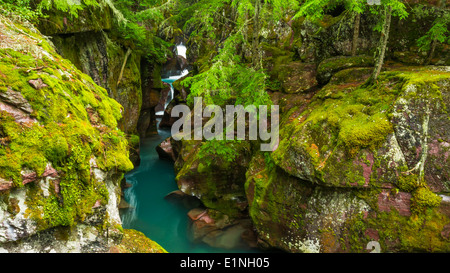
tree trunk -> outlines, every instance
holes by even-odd
[[[357,52],[358,42],[360,27],[360,13],[356,12],[354,26],[353,38],[352,47],[352,51],[351,55],[354,56],[355,56]]]
[[[260,0],[256,0],[255,3],[255,11],[253,29],[252,53],[252,62],[253,66],[257,69],[259,69],[259,51],[258,53],[259,41],[260,21]]]
[[[433,58],[434,54],[438,41],[437,39],[433,39],[432,44],[431,42],[431,47],[426,60],[425,59],[424,65],[429,65],[431,62]],[[445,9],[446,5],[446,1],[445,0],[441,0],[439,4],[439,6],[441,9]]]
[[[129,56],[132,52],[133,51],[129,48],[128,48],[126,53],[125,56],[121,69],[118,80],[117,85],[117,86],[119,85],[122,78],[124,69],[127,62],[127,60]]]
[[[376,62],[375,68],[373,72],[371,82],[376,82],[381,71],[384,61],[389,35],[391,22],[392,11],[392,7],[388,6],[385,10],[385,16],[382,33],[381,36],[380,45],[378,50],[379,54],[377,59]]]
[[[428,55],[426,61],[425,59],[424,65],[429,65],[431,63],[432,59],[433,58],[437,43],[438,42],[437,39],[434,39],[431,44],[431,48]]]

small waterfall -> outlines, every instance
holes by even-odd
[[[170,76],[167,78],[162,79],[162,81],[168,83],[170,86],[170,91],[166,100],[166,102],[164,108],[165,110],[168,105],[174,98],[174,89],[172,83],[177,80],[185,76],[189,73],[188,69],[184,69],[179,75],[174,75]],[[186,58],[186,53],[187,49],[185,45],[183,43],[176,45],[176,54],[185,58]],[[164,115],[164,111],[160,111],[156,113],[155,112],[156,116],[160,116]]]
[[[189,72],[186,68],[185,71],[184,69],[180,75],[172,76],[168,77],[170,78],[162,79],[162,80],[170,85],[170,91],[167,98],[165,108],[167,107],[167,106],[174,97],[174,89],[172,83],[177,80],[187,75]]]
[[[185,45],[183,45],[183,43],[180,44],[176,46],[177,55],[181,56],[185,58],[186,58],[186,51],[187,49]]]

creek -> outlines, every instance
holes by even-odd
[[[174,163],[167,160],[160,159],[155,148],[163,141],[170,136],[170,129],[158,129],[158,134],[141,139],[140,148],[140,156],[141,160],[140,165],[130,172],[125,175],[125,179],[132,186],[124,190],[124,198],[131,208],[122,211],[121,215],[122,221],[122,226],[127,229],[134,229],[142,232],[148,237],[156,242],[169,252],[174,253],[193,253],[254,252],[247,248],[235,248],[231,249],[217,248],[212,247],[204,243],[193,242],[190,238],[189,233],[189,219],[187,215],[189,209],[177,202],[173,202],[165,198],[169,193],[178,189],[175,179],[174,168]],[[171,85],[171,91],[168,95],[167,105],[173,97],[173,88],[172,83],[185,75],[189,72],[184,70],[181,75],[173,76],[163,80]],[[178,54],[185,54],[186,51],[184,46],[177,46]]]

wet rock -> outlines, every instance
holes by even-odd
[[[168,159],[174,162],[176,161],[177,157],[177,156],[172,148],[171,139],[170,137],[166,139],[156,147],[156,150],[158,154],[161,159]]]
[[[191,221],[190,232],[190,237],[192,241],[205,243],[213,247],[229,249],[246,247],[248,248],[256,246],[256,237],[253,232],[250,219],[231,220],[225,215],[214,210],[197,208],[189,211],[188,215]]]
[[[162,118],[159,124],[159,128],[171,128],[171,126],[180,118],[178,117],[173,117],[171,116],[171,112],[173,108],[174,107],[180,103],[175,99],[169,103],[164,111],[163,117]]]
[[[33,80],[29,80],[28,82],[34,89],[38,90],[43,88],[48,87],[48,85],[44,83],[43,82],[41,78],[40,78]]]
[[[164,86],[160,93],[160,99],[158,103],[155,108],[155,113],[162,111],[164,111],[165,106],[167,102],[168,96],[168,95],[170,92],[171,88],[170,84],[164,82],[163,84]]]
[[[9,190],[10,189],[13,187],[13,182],[11,181],[9,181],[0,177],[0,192]]]
[[[174,57],[169,58],[167,62],[162,66],[162,69],[161,74],[162,78],[168,78],[171,76],[179,75],[182,74],[183,70],[187,69],[188,67],[188,61],[183,56],[177,55],[172,56]]]
[[[125,198],[121,198],[118,208],[121,209],[128,209],[132,208],[130,204],[123,199]]]
[[[0,92],[0,100],[22,111],[27,114],[30,114],[34,111],[28,101],[24,98],[21,92],[15,91],[9,88],[4,92]],[[39,79],[41,83],[42,83],[42,79]]]
[[[195,212],[194,208],[198,208],[202,205],[199,199],[193,196],[186,194],[180,190],[176,190],[176,191],[171,192],[165,196],[165,199],[174,202],[178,203],[184,206],[185,208],[190,209]]]
[[[220,155],[212,154],[208,155],[204,158],[198,158],[200,141],[186,141],[182,140],[181,147],[174,148],[179,152],[175,164],[176,178],[179,189],[189,195],[195,196],[200,199],[206,207],[217,210],[231,217],[237,217],[246,213],[247,202],[244,189],[245,179],[245,173],[248,166],[249,158],[249,143],[245,142],[240,143],[235,146],[238,154],[234,161],[230,162],[225,161]],[[205,162],[210,160],[210,163]]]

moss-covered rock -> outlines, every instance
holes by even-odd
[[[186,193],[198,197],[206,207],[211,208],[226,214],[231,217],[236,217],[244,215],[247,205],[244,188],[245,178],[245,174],[249,160],[250,152],[249,154],[250,147],[248,142],[235,143],[229,144],[235,152],[236,157],[230,161],[222,154],[213,150],[202,149],[202,142],[193,140],[189,141],[183,140],[177,149],[178,158],[175,163],[176,179],[179,189]]]
[[[95,84],[91,78],[81,72],[69,61],[58,55],[50,43],[35,28],[18,24],[2,16],[0,27],[3,43],[0,53],[0,84],[2,95],[0,99],[0,124],[2,135],[2,144],[0,148],[0,176],[3,181],[10,181],[7,188],[3,186],[0,217],[0,240],[1,244],[15,241],[57,227],[74,227],[82,223],[91,231],[97,229],[98,236],[113,235],[120,220],[117,208],[120,189],[119,184],[124,172],[131,170],[133,166],[128,157],[128,143],[124,133],[117,128],[121,116],[122,106],[110,97],[105,89]],[[90,250],[76,247],[77,251],[88,251]]]
[[[123,239],[122,239],[120,244],[112,247],[109,252],[130,253],[168,253],[165,249],[155,242],[146,237],[143,233],[135,230],[129,229],[124,229]]]
[[[105,30],[109,30],[112,28],[114,17],[113,11],[110,5],[103,1],[98,1],[101,3],[97,6],[92,6],[79,10],[77,17],[69,13],[71,12],[63,12],[56,9],[51,9],[46,12],[47,18],[44,20],[40,20],[39,25],[40,31],[45,35],[66,34],[70,34],[84,32]]]
[[[287,64],[280,64],[274,67],[274,69],[270,72],[277,78],[275,78],[281,85],[282,91],[286,93],[301,93],[308,92],[318,85],[316,78],[316,66],[313,64],[306,64],[299,62],[291,62]]]
[[[316,187],[309,182],[293,177],[274,165],[270,158],[270,154],[258,154],[252,158],[247,174],[246,191],[249,204],[249,213],[258,232],[259,238],[264,241],[267,247],[275,247],[290,252],[336,252],[345,250],[345,244],[341,239],[343,235],[343,228],[361,213],[368,212],[370,208],[365,201],[354,195],[351,191],[339,190],[331,188]]]
[[[315,237],[315,249],[325,252],[367,252],[366,246],[371,241],[379,241],[382,252],[401,251],[448,251],[449,244],[448,229],[449,214],[447,196],[437,194],[448,191],[448,169],[444,166],[448,159],[446,127],[448,129],[448,85],[449,73],[443,69],[403,68],[383,73],[376,87],[360,85],[364,80],[355,83],[353,78],[339,75],[317,93],[309,104],[294,107],[283,114],[280,127],[280,145],[272,155],[275,164],[288,174],[318,184],[314,189],[331,194],[349,194],[368,205],[343,222],[339,229],[320,227],[320,236]],[[270,197],[285,184],[291,190],[295,182],[290,178],[276,178],[284,173],[272,171],[273,176],[266,170],[254,172],[249,168],[246,187],[251,216],[256,226],[261,230],[260,235],[272,246],[280,246],[280,238],[287,232],[279,227],[280,221],[274,217],[282,214],[271,206],[280,207],[280,197]],[[282,213],[293,215],[298,209],[286,206]],[[319,226],[324,216],[320,214],[314,222]],[[299,251],[300,248],[281,247],[290,251]],[[258,163],[251,166],[264,166],[264,160]],[[271,227],[265,230],[258,222]],[[326,199],[331,198],[322,196],[319,200]],[[308,238],[303,234],[298,238]],[[270,191],[265,187],[274,187]],[[258,196],[258,191],[264,195]]]
[[[122,66],[125,59],[127,49],[124,49],[122,45],[116,41],[112,40],[103,30],[98,31],[91,31],[81,32],[69,35],[61,35],[58,33],[52,36],[52,40],[59,53],[63,57],[71,61],[80,70],[91,77],[95,83],[101,86],[107,90],[109,96],[119,102],[122,106],[122,119],[119,120],[119,128],[125,132],[131,134],[135,134],[143,100],[141,86],[141,74],[140,70],[141,60],[140,55],[133,52],[129,55],[120,79],[119,78]]]
[[[367,56],[360,55],[362,56],[355,56],[351,57],[343,56],[339,56],[324,60],[318,65],[317,72],[317,79],[319,83],[323,85],[327,83],[332,78],[333,74],[341,70],[354,67],[370,67],[374,65],[374,58]]]
[[[412,127],[421,125],[406,116],[417,115],[422,117],[413,119],[426,121],[426,102],[414,102],[416,98],[428,98],[429,108],[433,113],[430,120],[435,120],[434,125],[427,128],[437,133],[434,142],[438,144],[433,152],[440,155],[440,160],[448,160],[445,156],[446,137],[439,133],[447,123],[445,101],[447,72],[437,71],[388,72],[381,78],[379,87],[366,87],[345,83],[338,85],[330,84],[321,89],[306,109],[301,112],[294,111],[289,113],[292,118],[282,118],[279,147],[274,153],[274,161],[287,172],[300,178],[321,184],[337,186],[358,186],[367,187],[372,183],[395,183],[400,172],[413,169],[420,159],[417,150],[406,152],[422,143],[425,137],[422,126],[412,130]],[[427,181],[436,181],[432,174],[439,169],[441,175],[447,172],[442,166],[438,168],[434,167],[434,160],[429,160],[425,165]],[[409,96],[409,89],[416,85],[421,86],[419,95]],[[410,113],[404,104],[410,104],[422,107]],[[413,122],[403,126],[397,119]],[[408,160],[408,154],[415,158]],[[430,100],[432,96],[436,96],[436,100]],[[416,141],[410,138],[417,136]],[[393,172],[394,167],[398,170]]]

